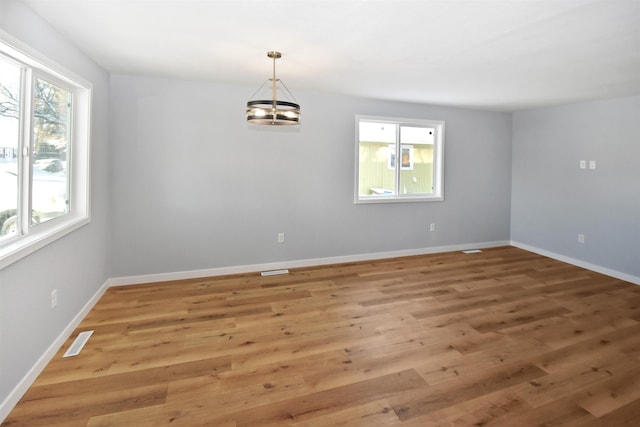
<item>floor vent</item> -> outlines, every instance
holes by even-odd
[[[81,332],[76,338],[72,344],[62,357],[66,357],[77,356],[81,351],[87,342],[94,331],[93,330],[89,331]]]
[[[463,250],[462,252],[466,254],[472,254],[479,253],[483,252],[479,249],[472,249],[468,250]]]
[[[289,270],[287,269],[281,269],[279,270],[274,270],[261,272],[261,276],[269,276],[276,275],[289,274]]]

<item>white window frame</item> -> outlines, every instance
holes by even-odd
[[[416,202],[444,201],[444,157],[445,121],[362,115],[356,115],[355,122],[355,175],[354,204],[383,203]],[[421,126],[430,127],[435,130],[434,140],[433,187],[433,193],[398,194],[400,170],[409,170],[413,168],[413,151],[411,144],[401,143],[397,140],[395,144],[396,149],[395,160],[397,166],[400,159],[400,149],[410,147],[411,167],[396,166],[396,182],[395,194],[390,195],[384,194],[360,195],[359,186],[360,170],[359,172],[360,136],[360,121],[368,121],[393,124],[400,126]],[[387,165],[391,169],[391,160]]]
[[[23,212],[23,220],[27,225],[15,236],[0,241],[0,269],[9,265],[85,225],[90,222],[90,141],[92,85],[88,82],[1,30],[0,31],[0,53],[24,67],[27,81],[22,87],[27,88],[27,94],[22,98],[31,97],[30,90],[34,76],[41,77],[72,92],[71,131],[68,166],[69,202],[69,212],[58,217],[32,227],[28,207],[29,191],[22,188],[29,188],[30,172],[22,173],[22,182],[20,192],[19,214]],[[30,155],[31,137],[31,122],[32,108],[30,99],[27,111],[25,105],[21,106],[21,132],[18,153],[23,169],[31,167]]]

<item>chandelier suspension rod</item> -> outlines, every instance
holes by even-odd
[[[276,98],[277,94],[276,87],[276,59],[280,58],[282,53],[274,51],[269,51],[267,55],[273,60],[272,73],[273,77],[272,78],[272,99],[273,105],[274,111],[277,107],[276,102]]]

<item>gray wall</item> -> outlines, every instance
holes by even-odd
[[[637,277],[640,276],[640,168],[640,96],[624,98],[518,112],[513,114],[513,148],[511,237],[514,241]],[[579,169],[579,160],[596,160],[596,170]],[[576,236],[580,233],[585,234],[585,244],[579,244]]]
[[[62,38],[20,2],[11,0],[0,0],[0,28],[66,68],[94,84],[93,99],[91,185],[92,195],[91,212],[91,223],[0,271],[0,402],[4,401],[12,390],[107,279],[109,263],[109,178],[108,125],[109,85],[108,75]],[[50,310],[50,291],[58,288],[58,306]]]
[[[299,128],[251,127],[244,122],[244,105],[255,89],[187,81],[115,75],[111,78],[112,184],[113,277],[371,253],[510,239],[511,114],[388,102],[293,90],[303,109],[303,123]],[[355,114],[392,116],[446,121],[445,164],[445,202],[354,205]],[[286,232],[286,244],[276,244],[277,232]],[[437,233],[428,232],[428,223],[437,223]]]

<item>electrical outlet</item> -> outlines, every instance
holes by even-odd
[[[429,227],[430,232],[435,232],[436,230],[436,225],[435,223],[431,223]]]
[[[596,168],[596,161],[594,160],[590,160],[589,163],[589,169],[591,170],[595,170]]]
[[[56,307],[58,302],[58,298],[57,289],[55,289],[51,291],[50,298],[50,302],[51,308],[55,308]]]
[[[585,235],[580,233],[579,235],[578,233],[578,243],[583,244],[585,243]]]
[[[284,243],[285,241],[285,233],[283,232],[279,232],[277,236],[277,242],[280,243]]]
[[[582,169],[586,169],[587,164],[586,160],[580,160],[579,163],[579,168]]]

